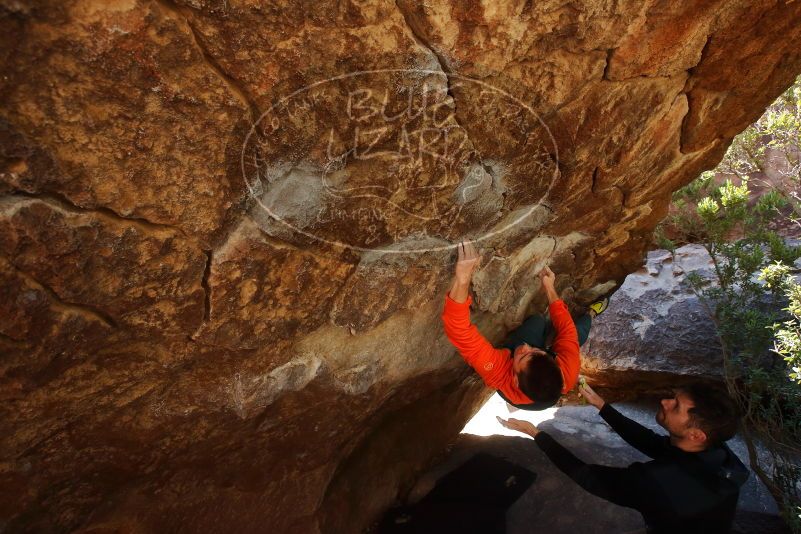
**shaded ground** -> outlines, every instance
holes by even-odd
[[[420,501],[409,506],[401,506],[387,513],[376,530],[380,534],[426,533],[457,532],[464,534],[501,534],[506,532],[506,510],[526,492],[537,477],[534,473],[500,457],[484,453],[478,453],[440,479],[435,488]]]
[[[464,430],[484,435],[463,433],[442,463],[421,477],[409,496],[409,501],[419,501],[448,473],[477,454],[483,453],[512,462],[536,474],[534,482],[517,501],[508,508],[506,515],[506,531],[510,534],[541,532],[556,534],[590,530],[595,533],[634,533],[643,531],[641,516],[636,511],[611,504],[584,491],[554,467],[531,439],[514,435],[494,421],[495,415],[532,420],[584,460],[615,466],[623,466],[648,459],[620,439],[597,414],[597,410],[589,406],[566,406],[542,412],[509,412],[505,404],[495,395]],[[741,492],[735,532],[786,532],[778,516],[775,503],[764,487],[752,474]],[[615,404],[622,413],[656,430],[660,429],[653,419],[654,407],[641,405]],[[745,446],[738,437],[728,444],[747,465]]]

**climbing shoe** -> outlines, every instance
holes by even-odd
[[[589,305],[589,309],[593,311],[596,317],[597,316],[604,312],[607,308],[609,303],[609,298],[604,298],[600,300],[593,303]]]

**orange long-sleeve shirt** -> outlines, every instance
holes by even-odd
[[[471,323],[469,307],[472,301],[472,295],[463,303],[456,302],[446,294],[442,318],[446,335],[459,352],[465,361],[476,370],[487,386],[501,391],[508,400],[515,404],[529,404],[533,402],[519,388],[515,383],[510,350],[494,348],[480,333],[475,325]],[[566,393],[574,387],[578,377],[580,363],[578,337],[575,325],[565,303],[560,299],[551,303],[549,307],[550,318],[556,332],[552,348],[556,355],[556,361],[562,373],[564,387],[562,393]]]

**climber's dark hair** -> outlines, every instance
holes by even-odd
[[[732,438],[738,430],[740,415],[740,411],[733,399],[723,387],[700,383],[694,383],[680,388],[693,402],[694,406],[688,410],[689,418],[688,424],[703,431],[707,437],[707,442],[711,445],[718,445]]]
[[[550,354],[532,355],[527,365],[518,375],[518,383],[520,390],[536,403],[541,404],[543,408],[551,406],[557,402],[561,394],[563,383],[562,373],[555,359]]]

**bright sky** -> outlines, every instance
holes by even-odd
[[[539,411],[516,410],[511,412],[506,402],[498,394],[493,394],[490,398],[466,425],[461,432],[480,436],[501,435],[527,437],[525,434],[507,429],[498,422],[495,416],[499,416],[504,419],[513,418],[529,421],[536,425],[553,418],[558,408],[554,407]]]

